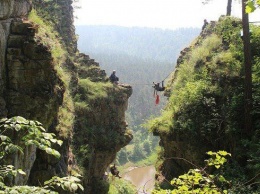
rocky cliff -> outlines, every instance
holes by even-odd
[[[77,49],[73,21],[72,0],[54,1],[36,1],[32,4],[30,0],[1,0],[0,5],[0,102],[0,117],[22,116],[28,119],[40,121],[48,131],[56,134],[58,139],[62,139],[64,143],[61,148],[57,148],[61,155],[60,160],[50,156],[39,150],[27,149],[26,155],[16,156],[12,163],[15,167],[25,169],[27,177],[18,176],[13,183],[19,185],[27,184],[34,185],[41,184],[55,175],[63,176],[73,173],[73,169],[78,169],[79,163],[84,174],[83,183],[86,188],[84,193],[92,193],[96,190],[94,182],[101,179],[108,165],[115,159],[116,153],[132,139],[132,135],[127,129],[127,125],[125,121],[125,112],[128,100],[132,92],[131,85],[114,85],[109,82],[105,72],[99,68],[99,64],[85,54],[77,54]],[[88,157],[83,157],[82,149],[87,146]],[[34,11],[28,16],[34,6]]]
[[[162,187],[169,186],[168,182],[174,178],[185,173],[191,168],[204,167],[205,163],[204,160],[208,157],[205,153],[208,151],[226,150],[232,154],[230,165],[224,172],[234,179],[238,174],[248,178],[256,176],[255,169],[257,169],[255,157],[257,158],[254,148],[258,143],[257,139],[259,135],[258,125],[259,121],[259,103],[258,68],[258,40],[259,28],[253,26],[254,32],[251,36],[251,40],[253,57],[253,78],[253,105],[254,103],[252,114],[254,133],[249,136],[245,133],[244,128],[245,123],[244,116],[244,88],[243,47],[242,40],[239,34],[241,27],[241,19],[230,17],[220,17],[219,21],[213,22],[207,26],[190,46],[182,51],[178,60],[176,68],[169,83],[167,93],[169,101],[161,117],[153,120],[150,125],[154,135],[160,136],[160,144],[162,147],[157,177]]]

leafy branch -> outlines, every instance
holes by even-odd
[[[224,165],[227,161],[226,157],[232,155],[225,151],[221,151],[215,152],[210,151],[206,153],[212,158],[205,160],[206,164],[204,168],[201,168],[191,169],[185,174],[173,179],[171,182],[171,184],[174,188],[171,192],[173,194],[189,193],[193,194],[198,193],[198,194],[207,193],[213,193],[218,194],[227,193],[227,190],[223,189],[219,187],[219,183],[222,184],[228,183],[228,182],[224,177],[223,175],[219,174],[209,174],[206,170],[208,167],[213,166],[217,169]],[[152,192],[154,193],[152,194],[165,194],[170,192],[168,190],[156,190]],[[192,163],[190,163],[194,166],[197,166]]]
[[[58,158],[60,157],[60,153],[56,150],[51,147],[53,144],[57,144],[61,146],[63,142],[55,138],[55,134],[51,133],[47,133],[40,122],[36,121],[28,120],[22,117],[18,116],[9,119],[5,118],[0,120],[0,161],[5,159],[9,154],[23,153],[23,150],[28,146],[35,146],[35,147],[45,151],[48,154],[50,154]],[[85,190],[80,183],[80,179],[74,176],[62,177],[62,178],[55,176],[50,180],[45,182],[45,187],[21,186],[14,186],[10,187],[6,185],[4,181],[6,177],[14,177],[18,174],[27,175],[22,169],[15,169],[15,167],[11,165],[0,165],[0,194],[8,193],[12,193],[16,194],[21,193],[27,194],[34,193],[40,193],[57,194],[57,192],[51,190],[56,187],[60,187],[64,190],[74,192],[80,188],[81,190]]]

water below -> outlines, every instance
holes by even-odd
[[[154,166],[145,166],[147,167],[143,167],[135,168],[129,171],[123,175],[123,177],[125,180],[129,180],[134,185],[135,185],[138,191],[138,194],[150,194],[152,189],[154,188],[155,180],[154,181],[155,173],[156,171]]]

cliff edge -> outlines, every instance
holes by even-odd
[[[128,85],[114,85],[110,83],[104,70],[100,69],[99,64],[85,54],[78,54],[73,22],[72,0],[54,1],[38,1],[32,2],[28,0],[2,0],[0,4],[0,104],[0,118],[16,116],[21,116],[28,119],[40,121],[48,132],[56,134],[58,139],[63,140],[63,145],[56,149],[62,154],[59,160],[39,150],[31,149],[27,155],[21,155],[11,164],[18,168],[24,169],[27,173],[26,177],[18,176],[14,182],[15,185],[22,185],[26,184],[35,185],[41,184],[55,175],[64,176],[77,172],[83,175],[84,193],[93,193],[98,190],[102,193],[106,193],[107,188],[100,189],[96,182],[100,180],[111,162],[115,160],[117,152],[131,141],[132,135],[125,120],[125,112],[127,108],[128,100],[132,93],[132,87]]]

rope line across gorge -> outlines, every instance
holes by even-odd
[[[140,83],[127,83],[130,85],[153,85],[155,84],[151,84],[145,83],[146,84]],[[157,82],[155,83],[160,83],[166,80],[174,71],[170,72],[161,82]]]

